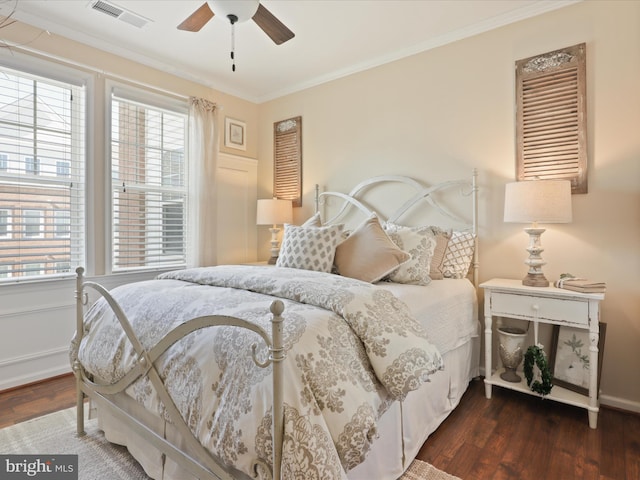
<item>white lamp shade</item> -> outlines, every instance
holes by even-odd
[[[257,202],[257,225],[274,225],[288,223],[292,223],[292,201],[273,198],[274,199],[259,199]]]
[[[505,193],[504,221],[515,223],[568,223],[572,221],[571,197],[571,184],[569,180],[534,180],[514,182],[506,184]]]

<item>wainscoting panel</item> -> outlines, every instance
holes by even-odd
[[[218,193],[217,191],[218,211],[217,260],[219,264],[234,264],[255,262],[257,253],[257,238],[256,215],[257,193],[257,160],[225,154],[220,154],[217,173]]]

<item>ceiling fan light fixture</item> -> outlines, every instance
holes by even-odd
[[[230,15],[238,19],[233,23],[241,23],[249,20],[254,16],[258,9],[259,5],[259,0],[209,0],[209,3],[213,12],[217,15],[230,19]]]

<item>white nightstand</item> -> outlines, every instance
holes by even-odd
[[[590,343],[589,348],[589,392],[588,396],[554,385],[550,393],[545,398],[587,409],[590,428],[596,428],[599,405],[598,378],[597,380],[600,303],[604,298],[604,294],[598,293],[585,294],[552,287],[531,287],[523,285],[521,280],[493,279],[480,285],[485,291],[484,302],[485,330],[485,395],[490,400],[494,385],[534,395],[539,395],[531,391],[524,378],[520,383],[507,382],[499,377],[502,369],[492,372],[492,320],[494,316],[511,318],[533,322],[536,342],[538,337],[538,323],[561,325],[588,330]]]

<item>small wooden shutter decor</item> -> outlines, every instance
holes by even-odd
[[[292,200],[293,206],[298,207],[302,206],[302,138],[301,116],[274,123],[274,196],[280,199]]]
[[[572,193],[587,193],[586,90],[586,44],[577,45],[521,60],[516,62],[516,85],[517,107],[516,123],[517,149],[517,180],[546,179],[567,179],[571,181]]]

